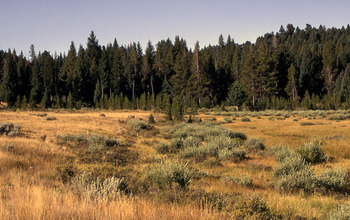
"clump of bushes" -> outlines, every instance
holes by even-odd
[[[14,149],[14,145],[11,143],[7,144],[3,144],[1,147],[2,150],[7,151],[12,151]]]
[[[131,119],[132,120],[128,120],[127,122],[131,127],[134,132],[136,132],[136,133],[141,131],[142,130],[150,130],[151,128],[151,126],[145,121],[141,120],[137,120]]]
[[[345,169],[339,168],[329,169],[327,169],[327,170],[320,174],[315,176],[315,185],[323,192],[331,191],[340,192],[348,192],[350,188],[349,175],[348,171]]]
[[[262,140],[258,138],[250,138],[243,144],[245,145],[243,145],[245,149],[252,151],[264,150],[265,149],[265,145],[264,145]]]
[[[250,118],[246,117],[244,117],[240,120],[243,122],[250,122],[251,121]]]
[[[296,151],[306,162],[311,163],[313,164],[318,163],[326,162],[328,158],[326,154],[322,150],[320,142],[308,142],[310,143],[305,143],[303,146],[299,147]]]
[[[108,149],[109,147],[118,146],[123,146],[122,141],[119,140],[114,138],[107,138],[100,136],[91,134],[86,136],[81,134],[75,135],[65,134],[67,135],[58,135],[57,137],[60,145],[61,144],[65,144],[71,147],[83,147],[87,153],[93,153],[104,150]]]
[[[44,118],[45,120],[50,121],[58,119],[57,118],[53,116],[48,116]]]
[[[194,157],[198,163],[198,161],[202,161],[207,157],[214,157],[218,160],[240,160],[245,158],[245,151],[238,148],[247,137],[242,132],[232,131],[226,129],[218,125],[214,125],[211,123],[206,122],[204,123],[197,123],[191,124],[181,123],[167,129],[168,131],[173,138],[170,144],[161,143],[156,146],[156,150],[160,153],[176,153],[181,151],[180,155],[185,158]]]
[[[275,187],[277,189],[283,191],[293,192],[301,190],[307,193],[318,191],[322,193],[331,192],[339,192],[344,193],[349,192],[350,188],[348,172],[347,170],[339,168],[333,169],[329,169],[320,174],[316,175],[313,172],[311,168],[312,161],[319,162],[319,160],[312,160],[307,161],[303,155],[307,155],[307,158],[316,158],[315,155],[319,155],[319,158],[325,158],[325,154],[320,154],[318,150],[304,150],[309,153],[300,154],[298,150],[306,146],[309,147],[310,143],[308,143],[295,151],[291,150],[286,147],[281,147],[275,155],[275,160],[279,163],[274,170],[274,177],[276,178]]]
[[[329,213],[328,215],[328,219],[331,220],[337,220],[346,219],[350,219],[350,204],[344,204],[342,205],[341,205],[334,210]]]
[[[0,135],[5,135],[11,137],[16,136],[20,134],[20,125],[18,125],[14,126],[13,123],[9,122],[4,123],[0,124]]]
[[[120,179],[115,177],[111,177],[103,179],[99,178],[100,177],[95,178],[89,173],[85,172],[77,176],[72,179],[72,186],[75,193],[89,199],[105,200],[109,200],[119,195],[121,191],[127,189],[127,183],[124,178]]]
[[[312,122],[303,122],[299,124],[301,125],[299,126],[311,126],[316,124]]]
[[[155,124],[155,119],[153,115],[151,114],[150,114],[148,122],[150,123],[148,124]]]
[[[332,115],[328,117],[328,120],[333,120],[338,121],[345,120],[349,118],[350,118],[350,114],[335,114],[337,115]]]
[[[167,188],[172,189],[172,188],[174,184],[178,184],[178,186],[184,189],[188,187],[191,181],[192,175],[192,171],[188,168],[187,164],[179,163],[167,162],[162,163],[150,167],[148,173],[147,171],[147,176],[150,181],[158,185],[158,186],[161,190],[165,190]]]

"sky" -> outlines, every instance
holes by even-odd
[[[185,39],[189,47],[193,47],[196,41],[199,41],[201,47],[217,44],[219,35],[222,34],[225,38],[229,35],[238,43],[243,43],[247,41],[255,42],[256,38],[270,32],[278,32],[281,25],[291,24],[302,29],[308,24],[317,27],[324,24],[327,28],[347,26],[350,21],[350,1],[344,0],[217,0],[99,0],[0,0],[0,50],[15,49],[18,54],[21,50],[28,57],[30,44],[34,44],[36,52],[47,50],[52,54],[67,52],[72,40],[77,48],[80,44],[86,47],[87,38],[93,29],[100,45],[106,45],[116,39],[120,45],[126,45],[132,42],[140,42],[144,50],[149,39],[154,45],[159,41],[169,38],[173,41],[177,35]]]

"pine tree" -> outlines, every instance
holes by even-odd
[[[175,96],[173,100],[172,107],[172,108],[171,112],[174,117],[175,120],[177,121],[181,121],[183,120],[184,110],[183,100],[178,96]]]
[[[65,106],[69,109],[72,109],[73,107],[73,97],[70,91],[67,98],[67,106]]]
[[[297,96],[297,89],[296,74],[296,70],[293,64],[292,64],[290,68],[288,70],[288,81],[287,85],[285,89],[286,93],[290,96],[293,102],[296,100]]]
[[[229,91],[228,96],[226,100],[227,104],[231,106],[235,106],[240,107],[245,101],[246,97],[241,85],[238,81],[235,81],[231,86],[229,89]]]
[[[168,95],[166,94],[164,94],[162,101],[162,109],[165,113],[165,119],[168,120],[172,120],[172,113],[171,111],[172,107],[170,99]]]

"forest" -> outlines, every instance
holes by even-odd
[[[163,109],[166,103],[180,102],[186,108],[209,108],[217,106],[238,106],[241,110],[290,109],[349,109],[350,102],[350,26],[339,28],[313,27],[307,24],[304,30],[289,24],[285,27],[281,26],[277,33],[271,32],[257,38],[255,43],[247,42],[243,44],[237,44],[231,36],[224,37],[220,34],[217,45],[200,46],[198,40],[193,48],[189,47],[184,39],[176,36],[174,42],[169,39],[159,41],[154,45],[149,41],[145,50],[136,42],[125,45],[119,45],[116,39],[105,46],[100,45],[94,31],[88,37],[86,46],[81,45],[77,48],[72,40],[67,54],[52,54],[48,51],[36,52],[34,45],[30,45],[29,58],[25,57],[22,52],[18,55],[16,50],[0,51],[0,100],[7,103],[8,107],[25,109],[50,108],[74,108],[79,109],[83,107],[110,109]]]

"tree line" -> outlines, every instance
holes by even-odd
[[[22,51],[18,56],[15,50],[0,51],[0,100],[7,103],[9,107],[24,108],[74,108],[91,107],[117,109],[127,108],[132,109],[153,109],[164,110],[173,104],[185,109],[209,108],[221,105],[232,105],[251,110],[276,109],[329,109],[350,108],[350,26],[340,28],[312,27],[308,23],[304,29],[288,24],[276,33],[272,32],[257,38],[255,43],[248,42],[238,45],[229,35],[226,39],[220,34],[217,45],[210,45],[200,48],[198,40],[193,49],[189,48],[185,40],[177,36],[173,42],[169,39],[160,41],[154,45],[149,41],[144,51],[139,43],[132,43],[128,45],[119,45],[116,39],[105,46],[100,45],[93,31],[88,38],[85,48],[81,45],[77,48],[72,41],[67,54],[51,54],[47,51],[36,53],[34,46],[30,46],[30,57],[26,58]]]

